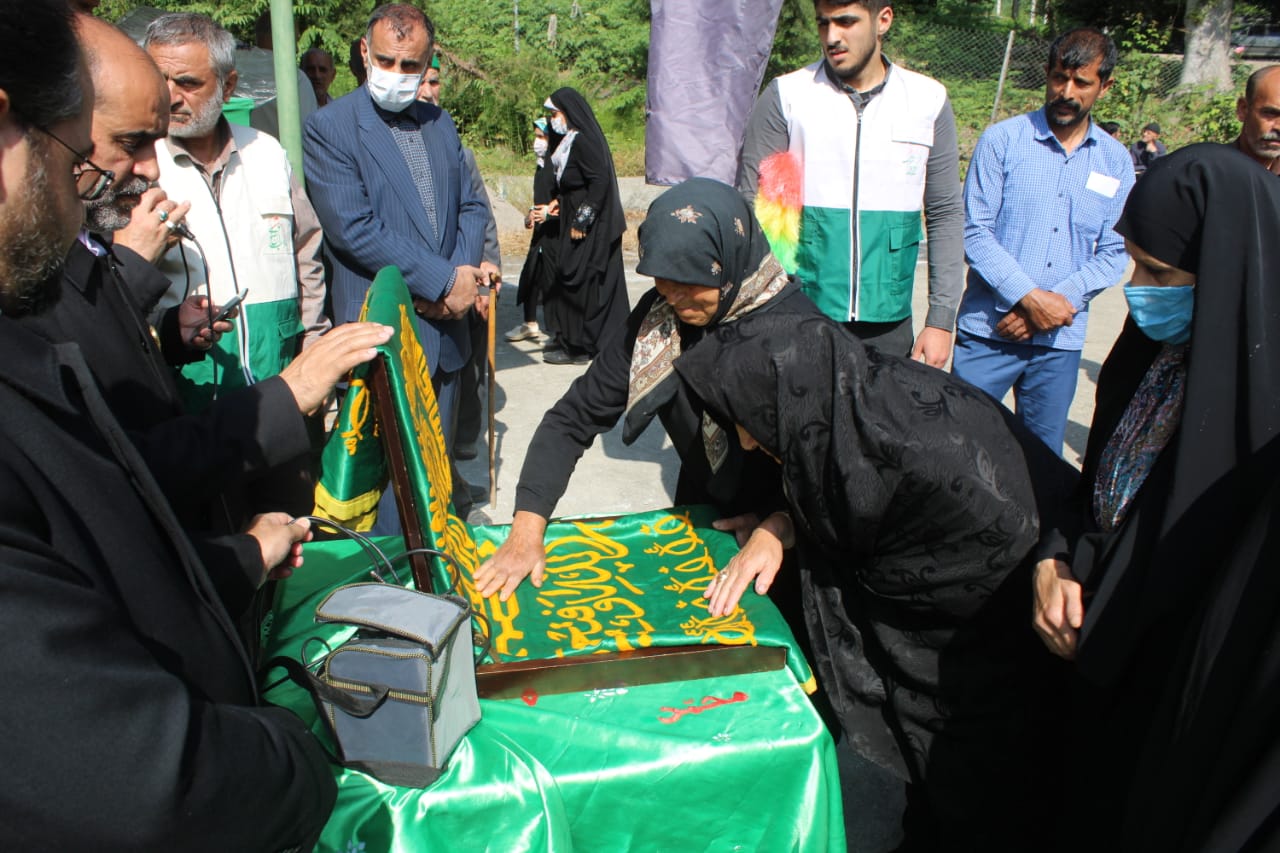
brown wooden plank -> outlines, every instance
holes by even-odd
[[[478,693],[481,698],[500,699],[520,698],[528,691],[541,695],[624,687],[777,670],[785,666],[786,648],[773,646],[688,645],[540,660],[531,660],[481,665],[476,670]]]
[[[375,415],[393,489],[407,551],[428,547],[421,525],[417,497],[409,479],[405,453],[405,442],[397,421],[384,357],[380,355],[371,363],[367,379],[373,398]],[[424,592],[433,592],[431,577],[430,557],[424,554],[410,554],[409,561],[416,588]]]

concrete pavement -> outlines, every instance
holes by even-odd
[[[514,240],[504,231],[504,277],[511,285],[498,300],[496,357],[498,389],[496,410],[497,488],[490,505],[482,508],[496,524],[511,521],[516,487],[528,444],[544,413],[585,370],[585,366],[554,366],[541,361],[541,346],[532,342],[507,343],[501,334],[522,321],[514,297],[527,236],[517,233]],[[557,516],[619,514],[664,507],[671,505],[679,461],[657,419],[631,447],[623,446],[620,426],[601,436],[580,460],[567,492],[557,508]],[[901,839],[900,818],[906,802],[902,783],[889,773],[857,756],[842,737],[837,746],[848,850],[879,851],[893,849]],[[1117,286],[1094,299],[1063,455],[1079,467],[1092,416],[1097,373],[1122,326],[1128,310]],[[918,328],[927,308],[927,267],[922,254],[915,282],[914,314]],[[651,284],[651,280],[636,274],[634,251],[624,253],[631,305]],[[482,443],[478,459],[460,463],[460,469],[471,483],[487,481],[487,457]],[[1011,395],[1004,403],[1012,407]]]
[[[520,308],[515,303],[515,288],[523,258],[523,246],[504,233],[504,278],[508,283],[499,300],[496,356],[498,389],[496,410],[497,490],[489,506],[481,506],[496,523],[507,523],[512,519],[516,484],[531,437],[546,410],[557,401],[586,366],[557,366],[543,363],[540,345],[528,341],[511,344],[501,334],[521,322]],[[657,420],[630,448],[623,445],[620,426],[601,436],[581,459],[567,492],[556,510],[558,515],[627,513],[667,506],[671,504],[679,461]],[[1128,313],[1118,286],[1103,293],[1093,302],[1078,384],[1067,430],[1063,456],[1078,467],[1083,455],[1092,414],[1097,374]],[[651,280],[635,273],[636,256],[630,252],[624,253],[631,304],[651,285]],[[478,459],[458,463],[463,474],[471,483],[487,482],[487,458],[482,438]],[[917,270],[914,316],[923,319],[927,302],[927,267],[922,258]]]

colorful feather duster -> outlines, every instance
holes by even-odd
[[[801,226],[803,170],[799,157],[790,151],[782,151],[769,156],[759,164],[757,193],[755,199],[755,212],[773,253],[788,274],[795,274],[797,266],[797,252]]]

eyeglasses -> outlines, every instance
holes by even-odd
[[[96,166],[86,155],[81,153],[47,129],[38,125],[33,126],[71,152],[76,159],[73,168],[73,176],[77,182],[79,198],[84,201],[94,201],[101,197],[115,179],[115,175],[113,171]],[[87,189],[82,188],[85,176],[91,177],[92,182]]]

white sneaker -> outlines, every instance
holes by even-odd
[[[510,342],[516,342],[526,340],[539,340],[542,336],[539,327],[533,324],[523,323],[518,326],[508,331],[504,335],[505,339]]]

